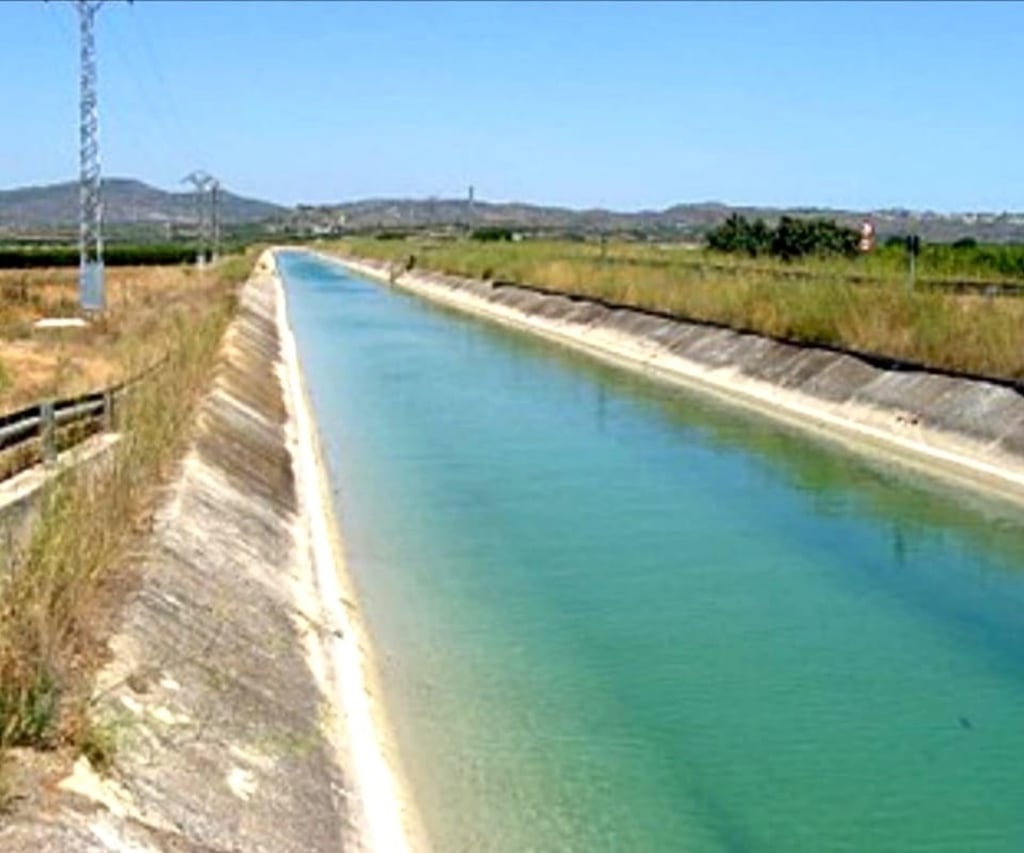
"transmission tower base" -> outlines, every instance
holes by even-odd
[[[86,312],[97,312],[105,310],[105,281],[104,266],[102,261],[84,262],[80,267],[79,286],[79,297],[80,307]]]

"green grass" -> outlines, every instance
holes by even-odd
[[[464,276],[507,280],[707,322],[805,344],[822,344],[941,369],[1015,380],[1024,378],[1024,299],[959,295],[927,290],[909,291],[902,253],[892,248],[859,259],[809,259],[794,265],[768,259],[750,259],[673,246],[611,244],[603,248],[596,244],[548,241],[497,244],[462,241],[380,241],[364,239],[333,243],[333,249],[356,256],[390,260],[407,266],[412,256],[416,266]],[[964,276],[997,284],[1010,278],[979,265],[958,267],[938,253],[933,269],[922,255],[921,274],[940,281]]]
[[[86,758],[96,772],[105,775],[111,771],[121,739],[125,724],[121,721],[88,717],[82,726],[77,745],[79,753]]]

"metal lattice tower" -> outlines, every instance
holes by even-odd
[[[80,259],[79,294],[81,308],[90,311],[102,311],[105,305],[102,226],[101,176],[99,152],[98,127],[97,66],[94,32],[95,15],[106,0],[73,0],[79,15],[80,33]]]
[[[194,189],[195,212],[196,222],[196,264],[200,267],[204,264],[205,246],[205,219],[202,201],[202,196],[205,183],[205,173],[198,171],[194,171],[182,179],[182,183],[191,184]]]
[[[182,183],[187,183],[193,186],[195,194],[197,236],[197,266],[203,266],[207,259],[207,250],[211,249],[211,256],[215,259],[219,249],[219,219],[217,213],[218,196],[220,185],[218,180],[204,171],[196,170],[182,179]]]

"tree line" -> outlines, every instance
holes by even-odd
[[[115,244],[104,247],[104,263],[109,266],[173,265],[194,262],[196,254],[196,246],[188,244],[154,244],[122,245]],[[72,246],[34,246],[0,246],[0,269],[15,269],[77,266],[79,262],[79,248]],[[237,251],[237,247],[227,246],[222,248],[223,253]]]
[[[739,214],[732,213],[725,222],[710,231],[706,236],[708,247],[715,251],[730,253],[744,253],[751,257],[768,256],[789,260],[809,255],[837,255],[851,257],[857,255],[860,236],[857,231],[827,219],[802,219],[783,215],[774,227],[770,226],[761,218],[751,221]]]

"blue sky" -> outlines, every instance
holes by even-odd
[[[344,2],[178,2],[109,0],[99,15],[101,137],[104,175],[132,176],[171,189],[193,168],[206,168],[234,191],[287,203],[335,201],[374,196],[461,196],[472,182],[479,198],[633,209],[712,199],[734,203],[954,210],[1022,210],[1024,202],[1024,3],[888,3]],[[0,136],[0,188],[68,179],[77,173],[77,30],[74,11],[64,0],[1,0],[0,5],[0,97],[7,108]]]

